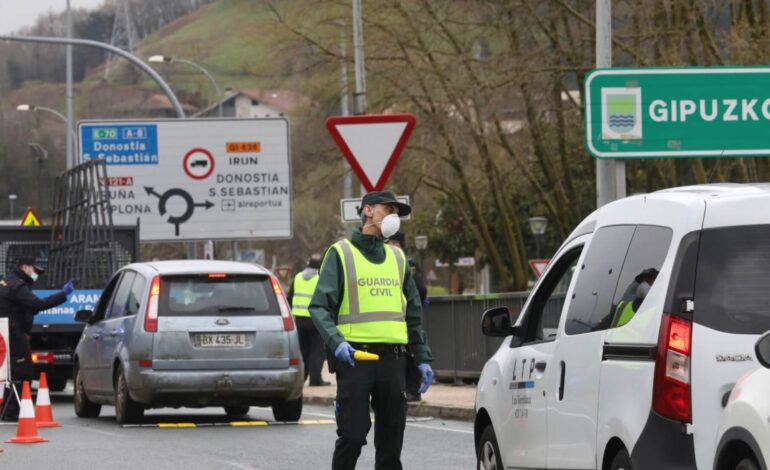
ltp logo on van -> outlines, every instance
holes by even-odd
[[[601,91],[602,133],[602,138],[606,140],[642,140],[642,114],[641,87],[603,87]]]

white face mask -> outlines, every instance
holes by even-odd
[[[641,282],[643,283],[640,283],[636,290],[636,296],[641,299],[642,299],[646,298],[647,294],[648,294],[651,287],[650,284],[646,282]]]
[[[32,272],[29,276],[33,282],[36,282],[38,280],[39,276],[36,272]]]
[[[396,214],[388,214],[381,222],[381,230],[383,238],[390,238],[398,232],[400,228],[400,217]]]

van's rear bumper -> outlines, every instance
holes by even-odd
[[[131,397],[136,401],[150,406],[187,406],[192,407],[241,405],[264,406],[288,400],[301,398],[304,379],[302,366],[292,366],[286,369],[264,370],[212,370],[158,371],[148,368],[135,368],[126,376]]]

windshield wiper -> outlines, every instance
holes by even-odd
[[[219,306],[218,311],[222,312],[237,311],[255,311],[256,309],[257,308],[243,306],[239,307],[235,306],[229,306],[227,307],[220,307]]]

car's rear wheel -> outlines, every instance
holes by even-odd
[[[236,417],[245,416],[249,413],[250,407],[248,406],[225,406],[224,409],[228,417]]]
[[[115,394],[115,404],[116,420],[119,425],[128,424],[136,424],[142,420],[144,413],[144,407],[140,404],[134,401],[130,396],[124,372],[122,366],[119,366],[116,373]]]
[[[477,470],[503,470],[503,466],[499,449],[494,430],[491,424],[484,429],[481,436],[477,458]]]
[[[272,406],[273,413],[276,421],[281,421],[288,422],[297,421],[301,418],[303,404],[302,401],[302,397],[297,399],[288,401],[278,404]]]
[[[620,449],[615,455],[611,464],[610,470],[633,470],[633,466],[629,455],[626,449]]]
[[[82,374],[77,366],[75,370],[74,389],[74,396],[73,401],[76,415],[81,418],[95,418],[99,416],[101,409],[101,405],[91,402],[87,396],[83,384]]]
[[[744,458],[738,462],[735,468],[735,470],[759,470],[759,468],[752,458]]]

